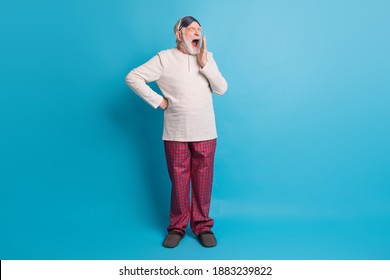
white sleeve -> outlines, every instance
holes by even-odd
[[[201,67],[200,71],[208,80],[210,84],[211,88],[216,94],[221,95],[225,93],[227,91],[228,85],[226,81],[220,72],[212,55],[212,53],[208,52],[208,61],[206,65],[202,68]]]
[[[155,56],[145,63],[129,72],[126,77],[125,80],[128,86],[139,96],[154,108],[157,108],[161,103],[164,98],[149,87],[147,83],[155,81],[159,79],[161,75],[162,70],[162,66],[161,61],[159,55],[155,55]]]

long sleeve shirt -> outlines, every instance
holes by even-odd
[[[133,91],[154,108],[158,108],[164,98],[146,84],[155,81],[168,101],[169,106],[164,112],[164,121],[163,140],[172,141],[188,142],[209,140],[217,138],[216,128],[212,97],[212,92],[221,95],[225,93],[227,89],[227,83],[221,74],[213,58],[212,53],[208,52],[208,63],[201,69],[198,63],[196,56],[184,54],[176,48],[165,50],[160,52],[144,64],[132,70],[126,77],[126,82]]]

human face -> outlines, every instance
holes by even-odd
[[[201,29],[200,25],[196,22],[194,21],[188,26],[180,30],[177,35],[178,39],[180,42],[179,47],[181,51],[187,54],[196,55],[198,54],[201,46]]]

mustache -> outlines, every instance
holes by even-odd
[[[189,54],[196,55],[199,53],[201,44],[200,45],[201,39],[196,38],[192,40],[188,40],[187,38],[183,37],[182,46],[183,47],[186,49]],[[195,47],[196,47],[196,49],[192,48]]]

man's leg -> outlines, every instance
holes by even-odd
[[[216,139],[190,143],[191,151],[191,172],[192,190],[191,213],[191,229],[197,237],[200,233],[210,231],[215,222],[209,216],[209,215],[213,179],[214,161],[214,157],[216,148]]]
[[[187,142],[164,141],[164,145],[169,175],[172,183],[170,214],[170,224],[168,227],[168,231],[175,232],[185,235],[190,215],[190,204],[189,199],[190,193],[191,155],[188,144]]]

